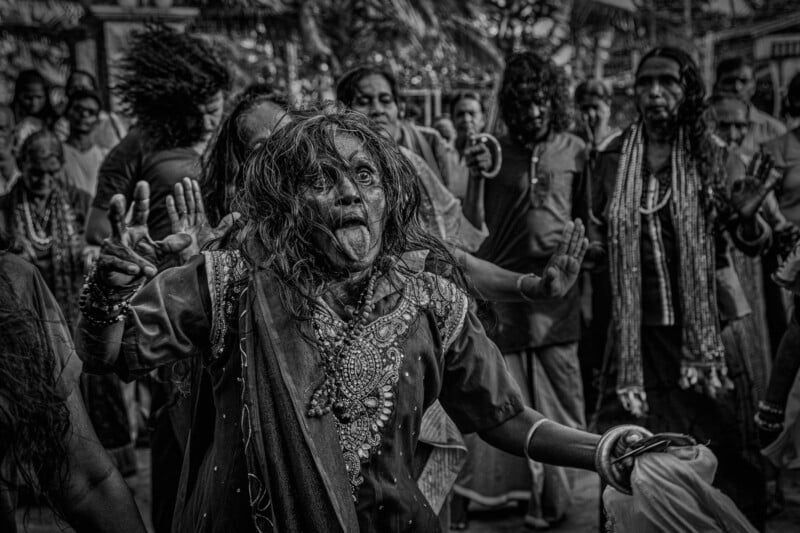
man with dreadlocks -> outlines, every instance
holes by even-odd
[[[697,66],[688,54],[675,48],[656,48],[644,56],[636,72],[635,95],[640,117],[623,135],[613,141],[598,157],[595,173],[599,184],[593,210],[606,225],[609,271],[612,289],[612,348],[604,365],[598,421],[601,425],[634,419],[657,431],[690,433],[708,443],[720,460],[715,484],[729,495],[758,528],[764,525],[764,478],[751,426],[753,410],[749,397],[749,380],[743,362],[723,349],[720,321],[728,318],[720,303],[737,300],[724,292],[737,285],[717,282],[716,271],[728,266],[726,228],[742,250],[756,253],[770,238],[770,229],[756,212],[774,184],[768,160],[757,160],[746,177],[729,187],[721,145],[712,137],[704,119],[704,86]]]
[[[109,209],[113,236],[105,241],[95,272],[88,277],[77,341],[83,362],[97,371],[114,371],[130,379],[177,360],[195,360],[203,378],[196,388],[195,415],[214,422],[193,426],[182,475],[173,531],[248,532],[362,531],[366,532],[441,531],[440,523],[414,480],[414,455],[424,411],[437,398],[463,432],[477,432],[494,446],[538,460],[600,471],[614,485],[624,482],[625,472],[608,469],[612,455],[640,436],[641,428],[616,428],[602,437],[553,423],[524,405],[518,388],[470,307],[459,268],[443,243],[423,230],[418,219],[419,191],[413,178],[414,169],[392,141],[378,134],[359,113],[300,113],[256,148],[244,166],[244,184],[235,206],[246,223],[233,249],[204,252],[182,266],[156,273],[157,255],[178,251],[192,239],[178,233],[155,243],[147,232],[149,193],[146,182],[136,185],[130,223],[125,223],[125,198],[116,195]],[[532,277],[546,297],[565,293],[575,281],[586,246],[580,227],[568,224],[558,249],[542,277]]]
[[[511,55],[507,62],[498,99],[510,135],[501,140],[503,163],[497,178],[485,182],[486,223],[490,234],[478,252],[478,256],[501,267],[533,276],[541,275],[557,247],[560,234],[573,217],[586,218],[580,201],[585,147],[583,141],[568,132],[570,102],[566,76],[559,67],[531,52]],[[499,324],[493,336],[530,404],[552,419],[575,428],[583,428],[585,424],[581,379],[577,354],[579,335],[579,303],[577,287],[573,287],[563,298],[495,304]],[[484,445],[476,440],[470,450],[470,462],[456,488],[457,493],[487,505],[503,504],[513,499],[529,499],[525,523],[533,528],[546,527],[563,519],[571,501],[572,475],[568,470],[526,462]]]
[[[130,45],[120,62],[115,90],[125,112],[136,120],[136,126],[109,154],[100,168],[97,189],[87,224],[87,239],[96,245],[111,234],[107,213],[112,195],[122,192],[130,201],[136,182],[143,180],[149,183],[154,204],[148,222],[153,238],[160,239],[171,233],[171,224],[164,200],[184,177],[197,177],[200,170],[200,156],[221,118],[224,96],[229,84],[229,74],[223,61],[212,47],[198,36],[178,32],[165,26],[153,25],[132,36]],[[186,369],[174,368],[160,374],[161,384],[154,385],[152,410],[156,419],[151,437],[153,509],[156,533],[169,532],[182,455],[188,428],[188,402],[181,402],[172,382],[180,380]],[[106,435],[101,431],[101,440],[117,445],[128,431],[122,431],[128,426],[126,409],[111,410],[104,397],[119,394],[114,391],[120,384],[93,377],[88,379],[90,393],[87,399],[96,426],[100,427],[99,418],[105,418],[114,429],[119,425],[114,420],[125,426]],[[162,262],[160,269],[175,263]]]

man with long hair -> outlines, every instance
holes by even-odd
[[[594,173],[603,186],[596,188],[594,211],[602,221],[600,240],[606,244],[612,295],[612,342],[603,371],[598,422],[602,428],[622,420],[635,420],[657,430],[692,434],[709,444],[719,460],[715,485],[732,498],[756,527],[764,527],[764,479],[752,424],[753,410],[746,364],[723,347],[721,321],[736,319],[737,313],[726,304],[743,300],[739,284],[717,276],[729,263],[726,230],[740,249],[756,254],[770,238],[770,228],[756,213],[776,181],[769,175],[770,161],[757,159],[745,178],[729,185],[722,146],[712,137],[705,120],[704,84],[697,66],[688,54],[678,49],[665,47],[654,49],[644,56],[636,71],[635,96],[640,118],[599,155]]]
[[[508,270],[541,275],[557,247],[560,234],[574,217],[586,220],[582,189],[582,177],[585,147],[583,141],[566,131],[570,123],[570,102],[566,76],[561,68],[531,52],[520,52],[508,58],[498,98],[509,135],[501,140],[503,164],[497,177],[485,183],[486,221],[490,234],[476,255]],[[579,338],[579,295],[575,286],[561,299],[494,304],[499,323],[493,335],[529,404],[552,419],[575,428],[585,427],[582,386],[577,356],[577,342]],[[458,493],[484,504],[493,505],[515,499],[529,499],[525,523],[532,527],[545,527],[563,519],[571,501],[572,479],[568,470],[524,462],[476,441],[470,452],[470,466],[456,487]]]
[[[149,197],[147,183],[137,184],[129,223],[123,196],[113,198],[110,213],[113,236],[105,242],[96,270],[87,280],[82,320],[76,337],[85,365],[131,378],[179,360],[193,360],[201,370],[194,413],[206,422],[193,426],[176,509],[174,531],[361,531],[366,532],[441,531],[439,521],[414,480],[414,455],[424,411],[437,398],[462,431],[476,432],[493,445],[537,460],[591,469],[609,462],[615,442],[631,443],[627,428],[602,438],[548,420],[524,405],[518,388],[470,307],[461,270],[443,243],[422,229],[418,219],[419,193],[411,166],[393,141],[377,133],[360,114],[295,113],[293,121],[274,133],[249,156],[236,206],[245,223],[235,248],[203,252],[183,266],[156,273],[158,255],[176,252],[192,239],[178,234],[153,242],[147,228]],[[574,281],[586,244],[579,226],[568,226],[549,268],[535,280],[550,297],[564,293]],[[613,472],[608,479],[625,478],[624,472]]]

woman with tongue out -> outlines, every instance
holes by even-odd
[[[177,234],[157,243],[149,238],[146,222],[150,194],[145,183],[137,185],[130,222],[126,222],[123,196],[114,197],[109,214],[114,236],[105,241],[95,271],[87,280],[76,344],[87,369],[114,372],[131,379],[181,359],[193,359],[199,370],[195,413],[172,531],[382,531],[440,531],[436,503],[426,499],[418,484],[414,455],[425,410],[437,399],[463,432],[476,432],[495,447],[536,460],[589,469],[611,460],[599,436],[558,425],[523,405],[518,387],[469,305],[463,274],[444,244],[421,229],[418,217],[419,191],[412,178],[413,169],[394,143],[371,130],[363,116],[350,113],[301,114],[257,147],[244,166],[244,185],[235,206],[245,222],[236,249],[203,252],[182,266],[156,273],[157,258],[189,244],[189,236]],[[536,282],[554,295],[570,288],[587,245],[580,228],[570,226],[544,279]],[[609,434],[604,443],[632,442],[639,433],[625,429]],[[626,473],[606,470],[612,482],[624,481]]]

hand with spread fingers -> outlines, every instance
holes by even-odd
[[[569,222],[565,227],[560,241],[556,251],[550,259],[544,271],[538,290],[538,297],[546,299],[564,297],[575,283],[580,273],[582,262],[588,248],[588,241],[585,237],[585,227],[579,218],[573,222]]]
[[[180,182],[174,185],[174,194],[167,197],[166,202],[167,209],[172,228],[173,234],[190,236],[191,240],[190,244],[180,252],[181,261],[185,262],[193,256],[198,254],[205,244],[224,235],[234,224],[239,219],[240,214],[235,212],[225,216],[215,229],[210,226],[207,219],[202,195],[198,181],[186,177]]]
[[[157,266],[166,255],[178,253],[191,244],[191,236],[183,234],[173,234],[160,241],[155,241],[150,237],[147,222],[149,211],[149,185],[143,181],[139,181],[134,191],[132,204],[126,216],[125,196],[118,194],[112,197],[109,209],[109,219],[112,231],[111,237],[104,240],[97,262],[96,277],[108,286],[119,287],[128,286],[142,278],[152,278],[157,272]]]
[[[742,179],[734,182],[731,193],[730,201],[737,214],[743,219],[752,219],[756,214],[769,193],[777,186],[781,179],[780,174],[772,172],[774,161],[770,155],[758,152],[752,159],[747,169],[746,176]]]

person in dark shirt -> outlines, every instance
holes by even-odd
[[[101,166],[96,193],[87,224],[87,238],[95,245],[111,234],[107,216],[110,199],[119,192],[130,199],[137,181],[145,181],[150,185],[152,206],[148,222],[153,238],[160,239],[172,232],[165,200],[184,177],[196,178],[200,171],[200,157],[221,119],[225,93],[229,85],[229,74],[223,61],[212,46],[198,36],[182,33],[164,26],[153,26],[134,35],[119,65],[119,76],[115,89],[125,112],[136,120],[136,125],[112,151]],[[188,368],[173,368],[170,375],[162,373],[153,393],[152,412],[158,413],[151,438],[152,463],[153,511],[155,530],[160,533],[169,531],[185,441],[188,435],[189,401],[181,401],[173,383],[184,378]],[[178,262],[163,258],[159,268],[174,266]],[[168,410],[159,408],[170,404]]]
[[[561,232],[573,218],[586,219],[582,192],[585,143],[567,131],[570,105],[565,73],[549,61],[527,52],[512,55],[507,62],[499,95],[502,116],[508,127],[509,135],[500,140],[504,161],[497,177],[485,183],[486,221],[490,234],[477,253],[479,257],[508,270],[540,275],[554,252]],[[563,424],[577,428],[585,427],[582,386],[577,353],[579,334],[579,295],[576,286],[562,299],[495,304],[498,324],[492,335],[530,405]],[[525,523],[533,527],[545,527],[564,518],[571,500],[572,476],[567,470],[549,466],[532,465],[475,441],[470,451],[470,462],[456,488],[457,492],[484,504],[530,496]]]

